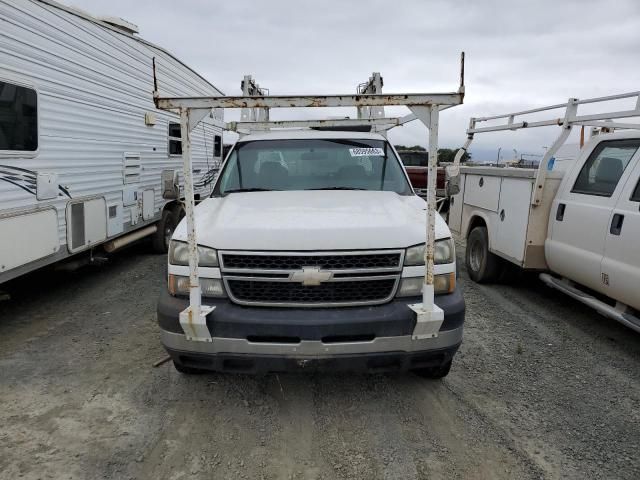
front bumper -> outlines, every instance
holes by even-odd
[[[420,298],[397,299],[387,304],[378,306],[318,309],[268,308],[243,307],[224,300],[206,300],[207,304],[217,307],[207,318],[207,326],[213,339],[212,343],[187,340],[179,323],[179,313],[188,306],[188,299],[163,294],[158,304],[158,314],[162,343],[174,361],[188,367],[225,371],[260,372],[302,369],[325,370],[366,370],[370,371],[403,370],[440,365],[453,357],[462,340],[465,305],[461,293],[457,291],[449,295],[436,296],[436,303],[444,312],[444,321],[436,338],[413,340],[412,333],[416,322],[414,313],[406,305],[421,302]]]

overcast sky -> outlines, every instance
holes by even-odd
[[[441,113],[440,145],[444,147],[458,147],[464,140],[469,117],[508,112],[566,101],[570,97],[584,98],[640,90],[640,0],[515,1],[345,0],[304,1],[300,0],[238,1],[170,0],[109,0],[72,0],[72,4],[94,14],[119,16],[139,26],[140,36],[169,50],[227,94],[239,94],[242,75],[251,74],[273,94],[350,93],[374,71],[383,73],[385,93],[454,91],[458,86],[459,51],[466,51],[466,95],[463,105]],[[477,159],[494,159],[500,146],[505,160],[514,157],[513,148],[522,153],[541,153],[557,134],[556,127],[519,132],[495,133],[476,136],[472,152]],[[426,130],[415,121],[408,126],[395,129],[390,136],[394,143],[426,145]],[[404,113],[390,110],[390,114]]]

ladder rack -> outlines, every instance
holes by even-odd
[[[561,132],[552,145],[545,153],[540,163],[536,177],[536,183],[531,203],[535,207],[541,203],[544,184],[546,179],[548,162],[567,139],[574,126],[585,126],[600,127],[616,129],[640,129],[640,123],[626,123],[613,121],[617,119],[640,117],[640,90],[628,93],[585,99],[570,98],[566,103],[558,104],[516,112],[484,117],[471,117],[467,131],[467,139],[464,145],[457,151],[453,166],[449,168],[448,176],[456,178],[459,173],[460,160],[474,139],[475,134],[502,131],[514,131],[522,129],[550,126],[561,126]],[[615,111],[606,111],[595,114],[578,115],[578,109],[579,105],[594,104],[635,98],[635,108],[629,110]],[[532,121],[521,120],[519,117],[543,112],[547,112],[564,109],[562,116]],[[502,120],[499,124],[487,126],[479,126],[480,123]]]
[[[191,157],[191,133],[203,118],[211,113],[211,109],[242,108],[248,118],[224,126],[237,131],[239,127],[259,126],[263,128],[294,126],[343,126],[353,123],[379,125],[385,130],[418,118],[428,128],[429,163],[424,284],[422,294],[422,303],[410,307],[415,311],[418,324],[424,325],[443,316],[442,310],[434,304],[434,289],[433,285],[436,199],[436,178],[439,114],[440,110],[464,103],[464,52],[461,56],[460,83],[457,91],[441,93],[415,93],[381,94],[382,80],[378,73],[374,75],[364,91],[375,89],[377,93],[363,93],[339,95],[291,95],[269,96],[246,76],[243,85],[243,96],[165,97],[160,97],[154,68],[154,101],[157,108],[179,112],[181,121],[182,149],[188,248],[190,288],[190,306],[180,314],[180,322],[189,340],[200,341],[212,341],[205,319],[214,308],[202,304],[198,272],[197,234],[195,225],[193,181]],[[305,108],[332,107],[357,107],[362,116],[367,115],[371,118],[328,120],[305,120],[272,122],[268,120],[268,108]],[[379,116],[384,106],[407,106],[412,113],[402,118],[386,119]],[[245,109],[263,109],[264,114],[260,117]]]

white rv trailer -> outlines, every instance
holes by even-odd
[[[0,283],[41,267],[102,245],[109,251],[144,235],[154,235],[154,246],[161,251],[181,213],[182,144],[179,114],[154,108],[152,84],[154,62],[164,96],[212,96],[223,94],[202,77],[165,50],[137,37],[137,27],[121,19],[99,18],[49,0],[0,0]],[[208,114],[191,135],[191,151],[196,200],[209,194],[222,154],[222,110]]]

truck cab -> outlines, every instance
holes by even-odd
[[[640,237],[640,134],[636,131],[598,135],[585,145],[573,167],[565,174],[551,206],[545,250],[546,261],[551,271],[640,311],[638,288],[640,284],[640,250],[637,242]]]
[[[462,339],[465,305],[456,280],[455,246],[445,221],[436,213],[434,268],[435,304],[444,311],[444,320],[435,334],[428,338],[415,335],[416,317],[409,305],[420,303],[424,277],[426,202],[416,195],[395,150],[382,135],[364,132],[340,131],[307,130],[252,133],[237,141],[222,167],[211,196],[195,207],[195,228],[198,233],[199,278],[204,303],[214,308],[206,319],[212,342],[189,342],[178,318],[189,304],[189,275],[186,226],[184,220],[173,233],[168,260],[168,288],[157,303],[162,342],[180,372],[193,373],[204,370],[258,372],[304,369],[388,371],[414,371],[430,379],[446,376]]]

